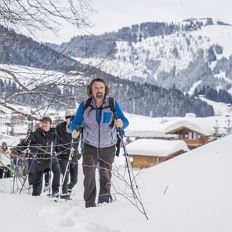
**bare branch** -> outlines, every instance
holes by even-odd
[[[88,14],[91,14],[93,11],[87,0],[82,0],[74,1],[70,0],[66,1],[62,1],[56,0],[55,2],[50,0],[4,0],[0,2],[0,24],[14,28],[22,29],[22,27],[27,29],[29,32],[33,32],[34,29],[42,31],[45,29],[57,31],[59,26],[64,22],[71,24],[77,28],[88,27],[90,24],[88,20]]]

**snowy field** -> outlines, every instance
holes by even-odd
[[[117,158],[114,167],[113,178],[112,182],[113,186],[112,191],[115,201],[110,204],[98,206],[100,207],[84,209],[84,202],[82,197],[83,191],[82,183],[83,179],[81,165],[79,165],[79,180],[71,201],[60,203],[52,202],[45,194],[40,197],[32,197],[26,190],[21,194],[12,194],[12,180],[8,179],[0,180],[0,201],[1,209],[0,213],[1,223],[1,231],[8,232],[18,231],[31,232],[74,232],[78,231],[85,232],[126,232],[130,231],[139,232],[143,231],[150,232],[156,231],[163,232],[207,232],[205,231],[216,232],[220,231],[227,232],[232,232],[232,226],[231,214],[232,208],[232,187],[231,183],[232,169],[232,162],[231,147],[232,135],[221,139],[172,159],[155,167],[143,170],[139,172],[135,172],[138,186],[149,220],[145,219],[144,215],[139,212],[126,198],[119,194],[124,193],[130,194],[130,191],[123,181],[118,178],[118,175],[127,176],[124,164],[124,157]]]

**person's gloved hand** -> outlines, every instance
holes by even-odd
[[[72,138],[77,139],[75,138],[79,137],[80,133],[80,131],[78,131],[74,130],[72,133]]]

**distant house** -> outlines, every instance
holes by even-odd
[[[150,139],[139,139],[135,141],[131,143],[130,143],[126,146],[128,154],[130,158],[131,162],[133,168],[145,168],[153,166],[159,163],[172,158],[176,156],[184,153],[189,150],[189,149],[185,142],[181,140],[170,140]]]
[[[26,124],[28,120],[27,116],[21,115],[22,114],[13,113],[11,116],[11,122],[13,125],[16,124],[22,125]]]
[[[181,120],[167,127],[165,131],[166,134],[174,134],[178,136],[178,138],[186,142],[186,143],[190,149],[193,149],[205,144],[208,142],[210,134],[210,132],[203,129],[193,123],[183,120]]]
[[[166,134],[165,133],[161,131],[147,130],[145,131],[127,130],[126,134],[127,142],[131,142],[135,140],[142,139],[162,139],[171,140],[176,138],[176,135]]]

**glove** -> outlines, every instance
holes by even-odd
[[[72,133],[72,138],[77,139],[75,138],[79,137],[80,133],[80,131],[78,131],[74,130]]]

